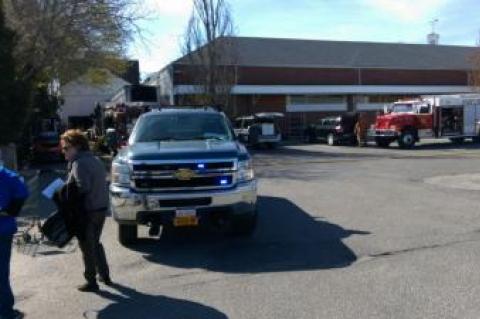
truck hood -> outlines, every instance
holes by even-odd
[[[124,153],[129,160],[184,160],[229,159],[236,158],[234,159],[244,160],[250,158],[245,146],[235,141],[213,141],[207,140],[205,141],[173,141],[151,142],[136,143],[125,148]]]
[[[403,125],[414,122],[415,116],[415,114],[405,113],[395,113],[391,114],[387,114],[379,116],[377,116],[376,121],[375,128],[378,129],[389,129],[391,125]]]

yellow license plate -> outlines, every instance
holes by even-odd
[[[188,216],[186,217],[175,217],[173,222],[175,227],[181,227],[194,226],[198,226],[198,218],[195,216]]]
[[[195,209],[180,209],[176,211],[174,220],[173,222],[175,227],[180,227],[197,226],[198,224],[198,218]]]

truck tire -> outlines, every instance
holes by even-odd
[[[413,148],[416,142],[416,135],[414,131],[410,130],[405,130],[400,136],[398,140],[398,145],[399,143],[400,148],[404,149]]]
[[[277,147],[277,143],[266,143],[267,148],[273,150],[271,149],[275,149]]]
[[[392,142],[390,139],[382,138],[376,138],[375,141],[377,146],[381,148],[388,148]]]
[[[306,142],[311,143],[315,143],[317,140],[316,134],[312,131],[311,130],[307,130],[305,133],[305,138]]]
[[[138,239],[138,229],[137,225],[129,225],[119,224],[118,227],[118,235],[119,241],[123,246],[127,246],[136,243]]]
[[[247,237],[253,235],[254,231],[255,231],[257,222],[258,214],[256,211],[252,216],[244,217],[240,217],[236,218],[232,221],[230,235],[237,237]]]
[[[333,133],[329,133],[331,134],[328,134],[327,139],[327,143],[329,146],[333,146],[337,145],[337,142],[336,137]]]

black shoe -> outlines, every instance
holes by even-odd
[[[99,288],[98,284],[94,283],[86,283],[86,284],[79,286],[78,289],[81,292],[98,292],[99,290]]]
[[[108,286],[113,286],[113,282],[111,281],[110,277],[105,277],[107,278],[101,277],[97,280],[100,280],[98,281]]]
[[[1,316],[0,315],[0,319],[22,319],[26,316],[22,312],[17,310],[13,310],[12,315],[7,317]]]
[[[14,314],[13,319],[23,319],[25,315],[21,311],[15,310],[14,309]]]

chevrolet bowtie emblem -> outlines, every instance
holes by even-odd
[[[186,181],[191,180],[196,175],[195,172],[190,169],[178,169],[174,174],[175,178],[179,179],[177,180]]]

